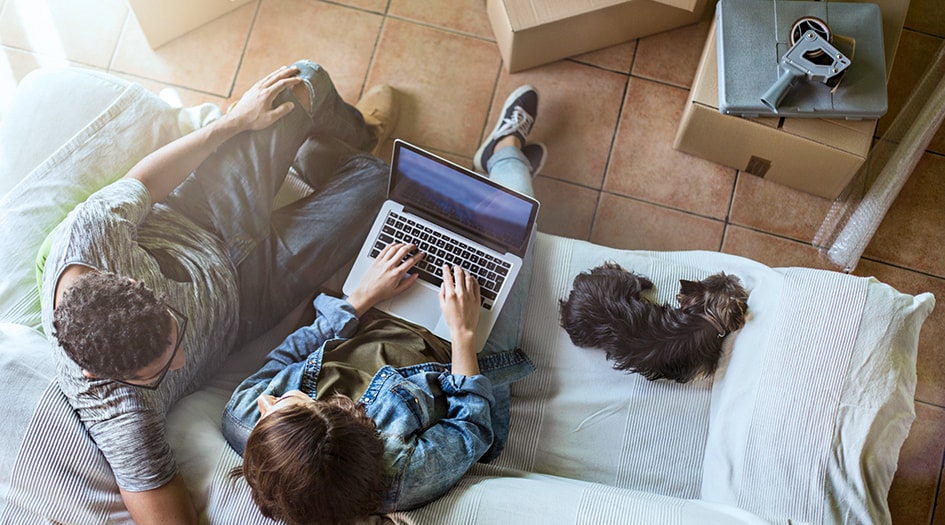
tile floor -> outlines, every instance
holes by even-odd
[[[541,230],[623,248],[667,250],[704,249],[740,254],[774,266],[827,266],[809,243],[832,203],[672,150],[671,145],[708,28],[707,21],[516,74],[505,73],[481,0],[256,0],[158,49],[151,50],[125,0],[0,0],[0,119],[18,80],[35,68],[66,63],[105,70],[157,90],[174,86],[185,105],[208,101],[223,105],[272,68],[302,57],[317,59],[331,72],[343,96],[354,102],[368,86],[386,81],[404,93],[403,115],[395,134],[468,165],[482,135],[490,130],[498,107],[514,86],[531,82],[542,91],[542,105],[533,136],[549,145],[550,159],[535,185],[542,204]],[[945,151],[945,129],[940,129],[865,253],[854,273],[875,276],[910,294],[929,290],[945,301]],[[945,448],[945,356],[940,352],[945,331],[945,308],[938,307],[923,329],[919,354],[916,419],[903,451],[889,498],[897,525],[945,525],[945,485],[941,478]],[[890,85],[891,111],[881,122],[876,134],[883,132],[945,37],[945,1],[912,0]]]

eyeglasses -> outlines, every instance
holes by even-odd
[[[177,338],[173,352],[167,362],[158,373],[149,378],[125,380],[114,379],[114,381],[125,385],[152,390],[156,390],[167,374],[174,360],[182,345],[184,334],[189,320],[181,313],[169,305],[166,306],[176,321],[178,329]]]

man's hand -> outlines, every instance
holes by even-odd
[[[240,130],[259,130],[269,127],[291,111],[294,106],[292,102],[285,102],[273,108],[273,104],[276,98],[283,90],[294,86],[303,80],[297,76],[299,71],[296,66],[288,67],[283,66],[260,80],[249,89],[230,110],[224,118],[231,122]]]
[[[273,108],[273,101],[284,88],[296,86],[302,80],[296,76],[299,70],[295,67],[283,67],[270,74],[252,86],[226,115],[207,126],[200,128],[173,141],[146,156],[124,176],[140,180],[148,189],[152,203],[160,202],[203,162],[224,143],[235,135],[248,130],[259,130],[270,126],[293,110],[293,103],[287,102]]]
[[[443,282],[440,289],[439,300],[444,317],[449,327],[452,343],[453,373],[465,375],[475,375],[481,373],[476,359],[475,336],[479,321],[480,307],[480,288],[475,278],[457,265],[450,269],[449,265],[443,265]]]
[[[418,278],[417,274],[407,275],[407,271],[423,258],[424,253],[418,252],[405,259],[410,252],[416,251],[416,247],[411,244],[391,243],[380,252],[367,271],[358,286],[350,295],[347,300],[355,309],[359,317],[379,302],[392,298],[410,287]]]

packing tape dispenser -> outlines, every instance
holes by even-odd
[[[852,39],[833,35],[825,22],[815,17],[806,16],[795,21],[790,31],[790,47],[780,60],[779,65],[783,72],[775,83],[770,86],[761,97],[761,101],[773,111],[777,111],[779,104],[800,78],[806,78],[812,81],[824,83],[834,89],[838,86],[852,60],[831,44],[834,38]],[[849,43],[852,49],[852,41]]]

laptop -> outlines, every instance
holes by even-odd
[[[381,250],[390,243],[414,243],[426,256],[409,272],[420,274],[415,284],[399,295],[374,307],[379,310],[422,326],[443,339],[450,341],[449,327],[442,315],[438,295],[442,282],[442,264],[459,265],[478,278],[481,293],[480,318],[476,338],[477,351],[481,351],[519,273],[525,253],[535,228],[539,205],[538,201],[399,139],[394,142],[387,199],[382,206],[343,286],[343,291],[350,295]]]

